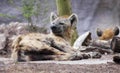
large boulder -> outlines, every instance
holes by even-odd
[[[12,22],[8,24],[1,24],[0,27],[0,55],[3,55],[3,52],[5,55],[5,52],[8,56],[11,52],[11,48],[12,50],[11,44],[12,46],[12,42],[18,35],[25,34],[26,34],[33,31],[34,32],[38,32],[43,33],[41,32],[46,33],[47,32],[46,29],[38,26],[34,26],[34,29],[31,29],[31,26],[28,26],[28,23],[22,23],[16,22]]]

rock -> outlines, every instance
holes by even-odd
[[[92,40],[90,44],[90,46],[99,47],[99,48],[110,49],[111,41],[112,40]]]
[[[12,42],[16,37],[17,36],[22,34],[26,34],[30,32],[27,28],[31,28],[28,26],[28,23],[13,22],[12,22],[8,24],[1,24],[0,27],[0,56],[6,56],[6,57],[10,56],[11,53],[11,49],[12,47],[11,48]],[[43,32],[44,33],[41,27],[34,25],[36,29],[36,31]]]
[[[21,34],[24,34],[28,31],[24,29],[26,28],[23,28],[27,25],[25,25],[26,23],[12,22],[7,25],[8,24],[1,24],[0,27],[0,55],[3,56],[11,56],[9,55],[11,52],[11,48],[12,42],[15,38],[17,36]]]
[[[0,34],[0,50],[4,49],[6,45],[7,37],[5,34]]]
[[[80,49],[81,47],[84,48],[81,46],[88,46],[90,42],[91,38],[91,33],[89,31],[85,33],[78,37],[76,41],[74,42],[73,47],[75,49]]]
[[[120,37],[117,36],[113,37],[113,38],[111,42],[111,49],[112,49],[114,53],[120,53]]]

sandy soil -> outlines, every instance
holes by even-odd
[[[90,59],[75,61],[39,61],[29,62],[13,63],[10,59],[4,58],[0,58],[0,73],[119,73],[120,71],[120,65],[116,64],[112,62],[112,55],[107,55],[109,56],[104,56],[100,59]]]

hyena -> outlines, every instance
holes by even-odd
[[[114,29],[110,28],[106,29],[102,31],[101,29],[97,28],[97,34],[100,40],[109,40],[113,38],[115,36],[119,34],[119,29],[116,25],[116,27],[112,28]]]
[[[78,52],[80,51],[77,51],[70,46],[70,39],[73,37],[71,37],[74,32],[73,27],[75,27],[77,23],[77,15],[75,14],[73,14],[67,17],[66,16],[64,17],[58,17],[55,13],[51,13],[50,19],[51,23],[51,33],[49,34],[34,33],[30,33],[25,35],[21,35],[19,36],[14,40],[12,45],[13,47],[12,55],[11,56],[14,61],[26,61],[43,60],[67,60],[80,59],[84,57],[85,58],[89,57],[91,55],[87,54],[83,54]]]
[[[119,29],[120,28],[116,27],[112,29],[110,28],[103,31],[102,31],[99,29],[97,29],[97,35],[98,35],[100,40],[108,40],[112,39],[113,40],[118,40],[116,39],[115,39],[115,35],[116,37],[119,33]],[[113,56],[113,61],[116,63],[120,64],[120,54],[116,54],[118,55]],[[119,48],[115,48],[117,49],[113,49],[112,48],[113,52],[118,52],[119,53],[120,52]],[[111,45],[112,45],[112,44],[111,43]]]

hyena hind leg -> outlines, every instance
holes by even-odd
[[[12,52],[11,57],[11,59],[15,61],[16,63],[18,60],[18,51],[16,51],[15,48]]]
[[[30,61],[31,60],[30,57],[31,56],[25,55],[24,51],[18,50],[20,51],[13,50],[12,54],[11,55],[12,60],[14,60],[14,62],[19,62]]]

